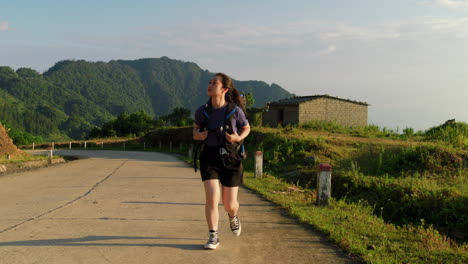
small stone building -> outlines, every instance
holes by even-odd
[[[325,95],[318,95],[314,96],[304,96],[289,98],[274,102],[268,104],[268,111],[264,112],[262,119],[262,124],[272,126],[292,124],[301,124],[316,120],[333,121],[344,126],[366,126],[368,119],[368,108],[369,104]]]

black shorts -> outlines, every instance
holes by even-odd
[[[243,169],[242,162],[239,158],[239,161],[232,164],[223,164],[221,157],[221,155],[219,151],[220,147],[216,146],[207,146],[205,145],[200,155],[200,168],[202,181],[213,179],[219,179],[219,180],[223,186],[230,187],[240,186],[243,182]]]

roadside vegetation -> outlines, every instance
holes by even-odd
[[[9,159],[6,157],[1,157],[0,160],[0,164],[20,163],[31,161],[46,160],[47,158],[47,156],[32,155],[23,155],[23,156],[12,158],[14,159]],[[54,158],[58,158],[60,156],[54,156]]]

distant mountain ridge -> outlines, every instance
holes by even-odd
[[[19,129],[48,138],[61,138],[68,137],[77,139],[84,138],[89,130],[94,126],[98,126],[124,112],[130,113],[142,110],[153,116],[167,115],[176,107],[185,107],[193,111],[207,100],[206,87],[214,73],[200,68],[198,64],[163,57],[132,60],[114,60],[107,62],[90,62],[83,60],[66,60],[58,62],[42,75],[33,69],[21,68],[15,71],[9,67],[0,67],[0,119]],[[262,81],[242,81],[234,80],[235,86],[242,92],[253,93],[256,106],[263,106],[266,102],[274,101],[292,96],[293,95],[275,83],[270,85]]]

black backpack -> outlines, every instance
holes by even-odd
[[[242,140],[241,142],[231,143],[227,142],[223,148],[226,150],[225,155],[222,155],[222,159],[223,163],[227,164],[231,164],[241,159],[245,159],[246,157],[245,149]],[[214,132],[225,131],[229,134],[235,133],[234,132],[231,126],[232,119],[234,114],[237,110],[237,103],[229,102],[225,117],[223,126],[215,130],[208,130]],[[207,127],[213,108],[211,104],[211,100],[210,99],[204,107],[203,114],[205,118],[200,127],[200,132],[207,130]],[[195,141],[194,160],[194,165],[195,173],[197,170],[197,162],[199,158],[199,155],[203,148],[205,141]]]

